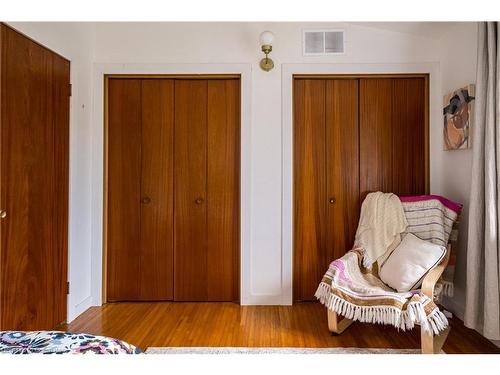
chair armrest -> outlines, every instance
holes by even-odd
[[[446,254],[444,258],[439,265],[434,268],[428,272],[423,281],[421,290],[423,294],[427,295],[432,301],[434,294],[434,289],[437,282],[440,278],[442,274],[447,266],[449,261],[451,250],[451,246],[452,245],[448,244]]]

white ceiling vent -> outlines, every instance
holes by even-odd
[[[345,51],[344,34],[344,30],[304,30],[303,35],[303,55],[322,55],[343,54]]]

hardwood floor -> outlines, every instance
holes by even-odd
[[[109,303],[101,307],[92,307],[64,328],[70,331],[110,336],[122,339],[143,349],[153,346],[205,346],[266,347],[344,347],[397,348],[420,348],[420,332],[418,328],[410,332],[399,331],[389,326],[366,324],[356,322],[341,335],[335,337],[328,332],[326,310],[320,303],[297,303],[292,306],[242,306],[231,303],[204,303],[139,302],[135,303]],[[451,321],[452,329],[444,348],[445,353],[500,353],[500,349],[473,330],[466,328],[460,320],[455,318]]]

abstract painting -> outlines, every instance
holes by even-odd
[[[473,116],[475,88],[473,84],[470,84],[444,96],[443,106],[444,126],[443,130],[444,140],[444,150],[453,150],[466,149],[471,147],[470,133],[472,124]]]

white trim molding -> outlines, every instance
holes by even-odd
[[[282,64],[282,276],[282,304],[292,304],[293,300],[292,288],[293,284],[293,149],[293,118],[292,87],[294,74],[400,74],[423,73],[429,74],[430,89],[429,94],[429,159],[434,160],[438,155],[432,150],[440,150],[439,144],[441,137],[440,79],[439,62],[425,62],[423,63],[356,63],[316,64],[312,63]],[[437,187],[433,186],[433,164],[431,164],[430,177],[431,191],[436,191]]]
[[[240,233],[240,266],[241,270],[240,279],[241,288],[240,293],[242,305],[254,303],[254,299],[251,294],[250,280],[251,270],[251,248],[250,244],[251,232],[251,201],[250,187],[251,183],[251,98],[252,64],[172,64],[96,63],[93,67],[93,82],[92,163],[92,238],[91,287],[92,305],[97,306],[102,305],[102,292],[103,230],[103,200],[104,182],[103,177],[104,155],[104,75],[110,74],[241,74],[241,166]]]

